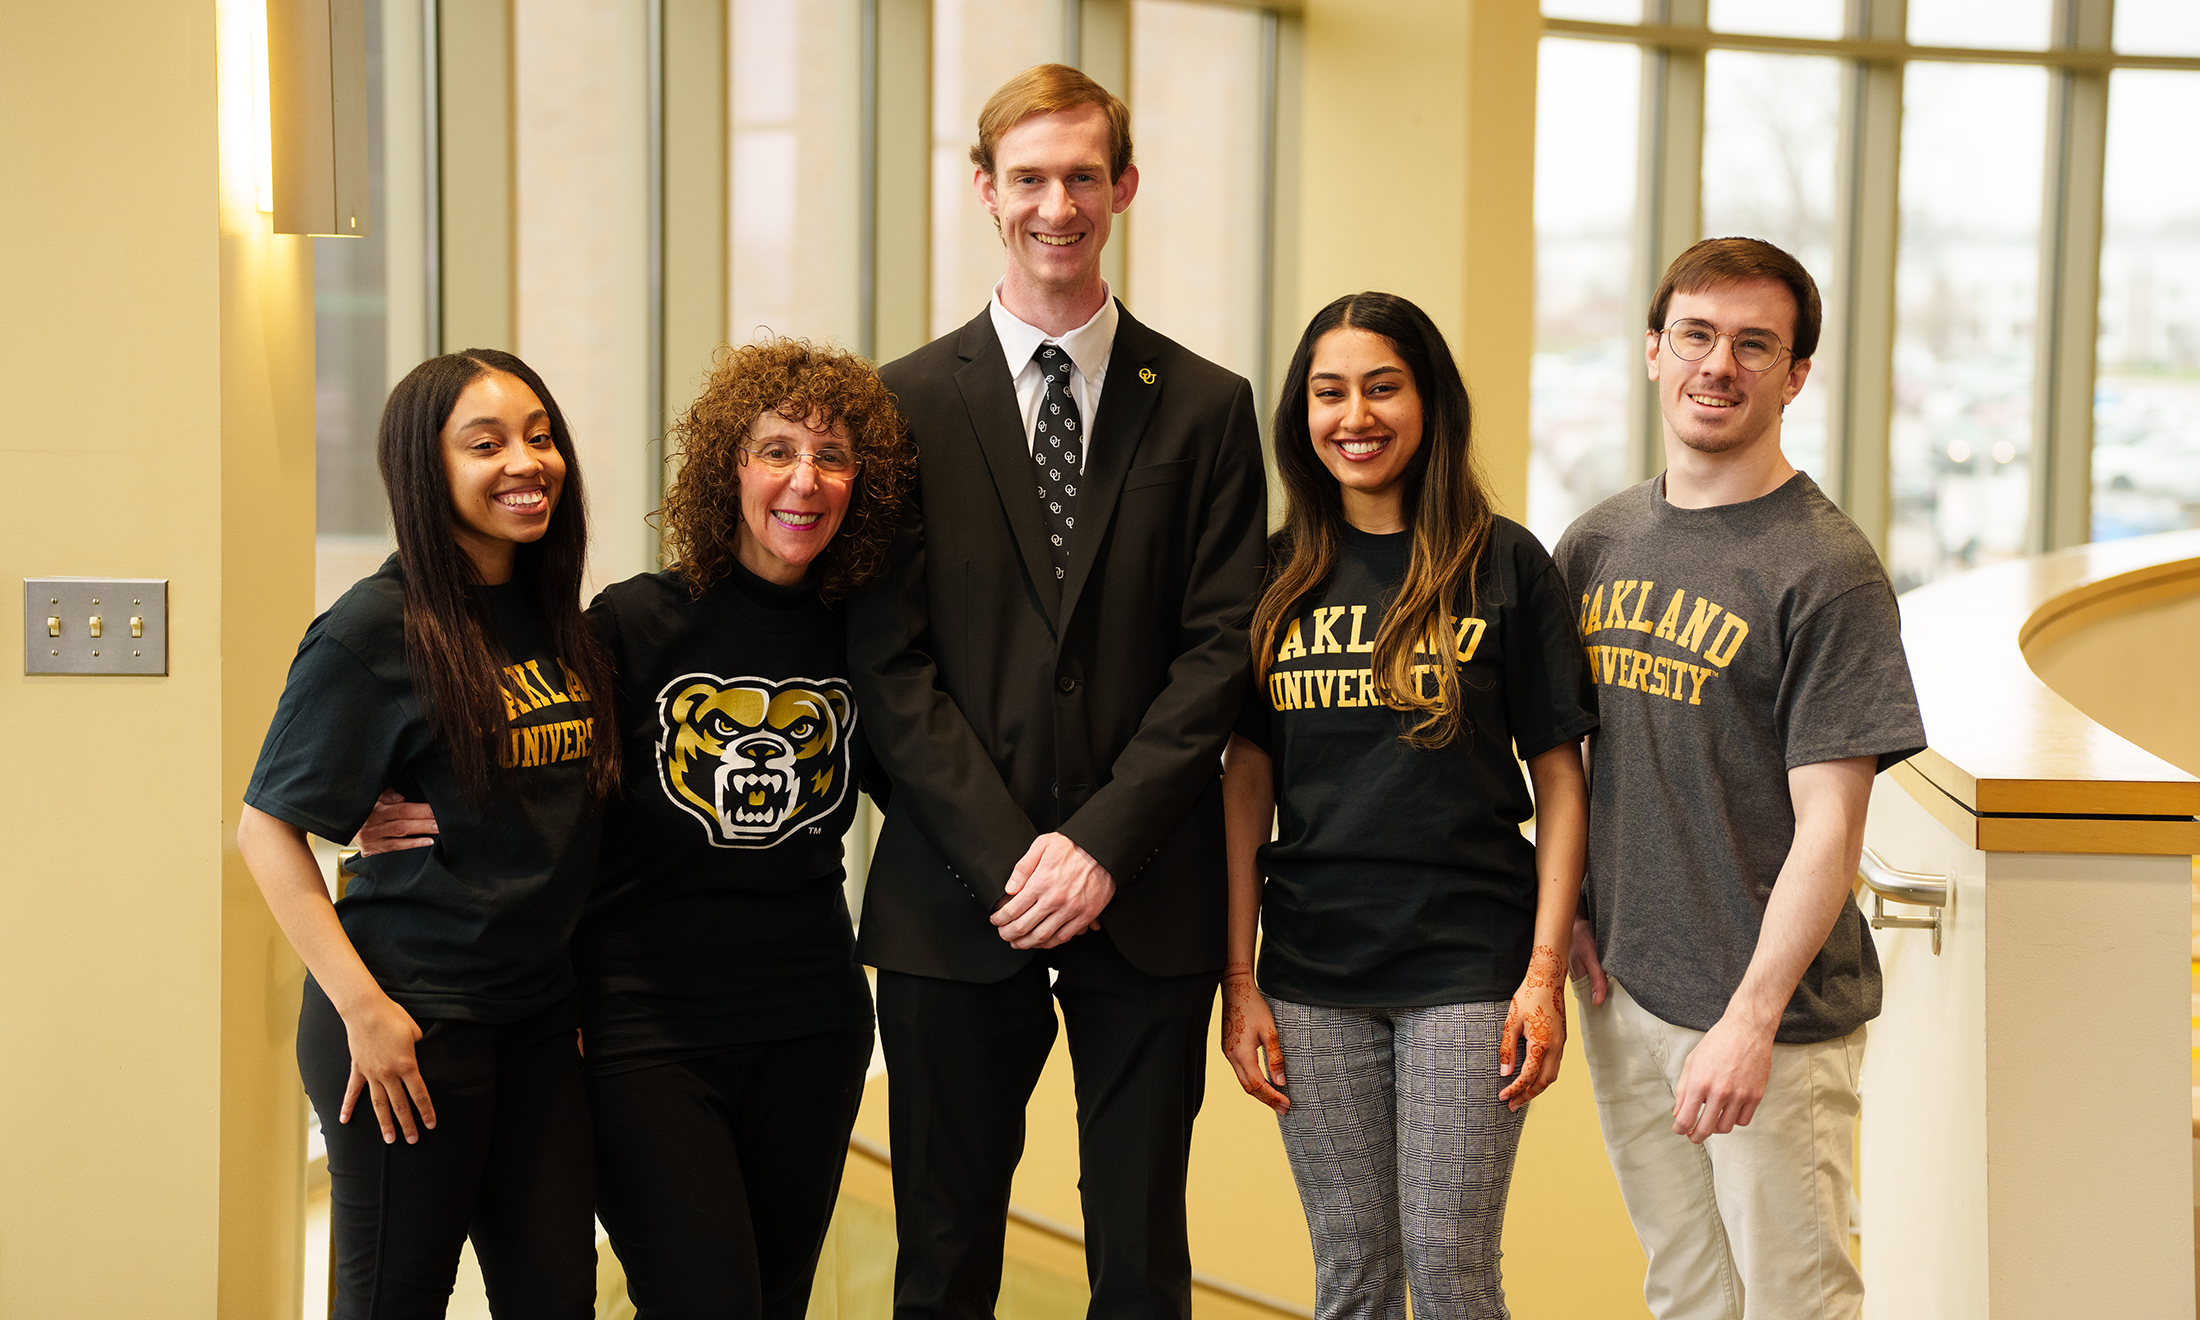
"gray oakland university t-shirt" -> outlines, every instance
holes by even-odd
[[[1870,754],[1882,771],[1926,745],[1890,583],[1868,541],[1807,475],[1801,474],[1752,502],[1701,509],[1675,509],[1663,497],[1663,476],[1625,490],[1585,514],[1565,533],[1553,557],[1579,601],[1582,636],[1599,699],[1600,728],[1592,738],[1590,835],[1585,898],[1603,965],[1638,1002],[1669,1024],[1707,1031],[1723,1014],[1753,955],[1768,898],[1792,843],[1795,823],[1786,772],[1804,765]],[[1795,989],[1775,1039],[1807,1044],[1845,1036],[1879,1013],[1882,977],[1862,915],[1852,900]]]

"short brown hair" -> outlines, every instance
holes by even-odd
[[[680,573],[697,599],[732,568],[742,515],[739,489],[740,447],[749,442],[754,421],[767,409],[799,424],[822,412],[829,426],[846,423],[860,467],[843,523],[818,559],[819,595],[827,601],[842,598],[883,569],[899,510],[914,475],[915,457],[895,401],[868,362],[856,355],[800,339],[767,337],[745,345],[721,347],[701,393],[671,430],[668,461],[680,462],[659,512],[665,564]]]
[[[1790,348],[1795,361],[1811,360],[1820,337],[1822,318],[1820,298],[1814,279],[1795,257],[1769,242],[1753,238],[1729,237],[1702,240],[1686,250],[1669,265],[1651,303],[1647,327],[1652,333],[1663,331],[1670,298],[1676,293],[1693,293],[1744,281],[1768,279],[1784,284],[1791,294],[1798,310]]]
[[[978,115],[978,142],[969,149],[970,162],[991,177],[997,170],[995,155],[1001,137],[1017,124],[1034,115],[1070,110],[1090,105],[1100,107],[1107,116],[1110,134],[1110,184],[1121,178],[1133,161],[1129,110],[1123,101],[1083,72],[1061,63],[1035,65],[1013,76],[992,94]]]

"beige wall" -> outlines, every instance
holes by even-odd
[[[295,1307],[302,1126],[288,1044],[298,973],[230,844],[240,792],[310,601],[313,500],[311,277],[309,240],[271,237],[252,205],[248,58],[239,81],[240,4],[118,3],[0,8],[0,247],[15,256],[0,269],[0,552],[11,591],[24,574],[132,575],[170,579],[170,676],[157,678],[23,677],[17,608],[0,609],[7,660],[0,667],[0,837],[0,1131],[0,1316],[274,1316]]]
[[[1419,303],[1442,329],[1461,362],[1476,410],[1474,443],[1501,513],[1525,519],[1533,313],[1533,194],[1535,71],[1541,21],[1536,0],[1392,0],[1377,9],[1359,0],[1306,0],[1297,130],[1302,154],[1283,174],[1296,180],[1296,279],[1279,282],[1297,301],[1296,326],[1339,295],[1371,288],[1399,294]]]

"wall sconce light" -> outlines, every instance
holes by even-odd
[[[265,79],[258,90],[269,148],[270,170],[260,209],[273,211],[273,232],[322,236],[366,237],[369,233],[367,148],[368,143],[364,0],[261,0],[256,9],[264,16],[265,40],[256,52]]]
[[[251,6],[252,24],[252,50],[255,163],[254,184],[256,209],[265,214],[275,210],[272,163],[267,6],[268,0],[254,0]]]

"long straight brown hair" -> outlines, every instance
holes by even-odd
[[[1455,604],[1464,592],[1470,613],[1479,608],[1474,579],[1490,534],[1493,512],[1471,445],[1471,405],[1461,374],[1441,332],[1423,311],[1405,298],[1381,292],[1364,292],[1337,299],[1316,314],[1303,333],[1285,376],[1273,427],[1274,454],[1285,497],[1284,526],[1272,543],[1273,568],[1250,629],[1257,675],[1265,682],[1275,658],[1279,632],[1301,599],[1334,571],[1345,523],[1339,484],[1313,451],[1308,416],[1312,356],[1319,339],[1336,329],[1359,329],[1387,340],[1411,375],[1423,406],[1421,443],[1404,476],[1403,508],[1412,536],[1409,564],[1378,630],[1371,659],[1376,693],[1385,704],[1415,716],[1400,738],[1424,750],[1447,745],[1461,730]],[[1414,673],[1417,647],[1425,646],[1437,681],[1437,693],[1423,696]]]
[[[585,497],[579,463],[564,415],[537,373],[514,355],[496,350],[470,349],[426,360],[393,388],[381,417],[377,458],[392,514],[404,592],[404,641],[411,674],[429,717],[450,747],[459,784],[476,802],[484,798],[501,763],[496,750],[506,744],[510,721],[496,674],[511,659],[497,654],[476,588],[482,585],[477,567],[453,536],[454,510],[441,433],[465,388],[491,371],[512,375],[531,389],[547,413],[551,437],[566,466],[562,489],[543,538],[517,547],[513,579],[531,594],[557,654],[587,688],[594,725],[587,772],[590,789],[599,799],[616,791],[620,777],[610,658],[582,616],[579,601],[587,544]]]

